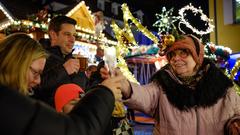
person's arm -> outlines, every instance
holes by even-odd
[[[38,94],[40,93],[40,95],[46,95],[50,96],[54,95],[56,89],[61,85],[67,83],[73,83],[72,80],[71,76],[69,75],[68,74],[63,65],[64,63],[64,59],[62,59],[56,55],[52,54],[51,55],[48,59],[47,59],[45,67],[42,76],[41,74],[41,79],[40,90]]]
[[[226,98],[230,100],[231,105],[234,109],[233,108],[234,112],[234,116],[229,119],[225,124],[224,129],[224,134],[227,135],[239,135],[240,133],[240,103],[239,105],[240,101],[240,97],[239,94],[238,96],[234,87],[229,90],[228,91]]]
[[[1,130],[1,134],[16,135],[54,135],[73,135],[77,134],[82,135],[93,135],[102,134],[107,126],[111,116],[114,106],[114,98],[113,94],[110,89],[104,86],[98,86],[84,97],[80,101],[69,115],[58,114],[57,112],[46,105],[38,101],[33,100],[27,97],[25,97],[16,91],[9,89],[5,87],[0,87],[0,104],[2,108],[0,112],[0,117],[1,121],[0,124]]]
[[[150,115],[153,116],[155,112],[152,110],[155,110],[158,106],[159,99],[160,95],[160,90],[156,84],[152,83],[145,85],[142,86],[134,83],[129,83],[131,88],[128,90],[128,94],[123,94],[123,97],[127,98],[122,101],[129,107],[129,108],[144,112],[145,113]]]
[[[154,115],[155,112],[153,112],[158,106],[160,89],[159,88],[155,83],[151,83],[147,85],[142,86],[134,83],[129,82],[126,78],[121,80],[121,90],[123,97],[123,101],[129,108],[141,111],[145,113],[150,115]],[[104,77],[105,79],[110,77],[108,70],[104,67],[103,66],[100,70],[100,73],[103,79]],[[115,72],[115,76],[117,76],[122,75],[121,71],[116,69]]]

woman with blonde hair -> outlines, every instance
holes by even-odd
[[[46,59],[48,55],[47,54],[40,44],[25,34],[13,34],[6,39],[1,42],[0,45],[0,84],[2,84],[8,86],[13,89],[19,89],[20,93],[27,94],[28,94],[31,89],[40,82],[40,75],[45,64]],[[37,65],[36,68],[33,67],[35,62],[40,63],[40,65]],[[30,71],[33,73],[33,76],[27,72]]]
[[[42,46],[36,41],[27,35],[22,33],[18,33],[9,36],[0,43],[0,104],[1,108],[0,115],[0,128],[1,134],[16,135],[32,135],[30,134],[39,135],[102,135],[110,120],[114,105],[115,99],[121,99],[121,92],[119,89],[121,80],[125,78],[123,76],[111,78],[104,81],[100,85],[96,87],[82,98],[68,115],[58,114],[55,110],[40,102],[23,95],[29,94],[31,89],[37,85],[40,84],[41,80],[40,76],[42,71],[43,71],[48,54],[44,50]]]

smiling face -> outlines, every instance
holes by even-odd
[[[46,58],[40,58],[38,59],[33,61],[30,67],[29,68],[27,76],[28,88],[30,90],[34,87],[40,84],[41,80],[40,74],[41,75],[44,68],[46,62]]]
[[[195,67],[196,67],[196,63],[193,58],[189,50],[185,49],[178,49],[176,50],[175,50],[171,52],[170,51],[168,55],[167,55],[169,62],[173,70],[179,77],[183,77],[192,76],[196,74]]]
[[[60,48],[62,53],[66,55],[67,54],[71,53],[75,40],[76,30],[74,25],[72,24],[65,23],[61,25],[61,30],[58,32],[56,32],[52,30],[51,29],[50,34],[53,46],[54,45],[58,45]]]

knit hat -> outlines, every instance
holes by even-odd
[[[80,93],[84,93],[84,92],[81,87],[75,84],[65,84],[61,85],[61,86],[57,88],[54,99],[55,99],[55,107],[57,111],[57,112],[61,112],[62,109],[64,105],[65,105],[73,99],[80,97],[79,95]]]
[[[192,35],[184,35],[182,38],[173,43],[173,44],[168,50],[166,53],[167,54],[172,51],[179,49],[186,49],[190,50],[191,53],[193,58],[197,64],[201,65],[203,61],[204,53],[204,46],[197,37],[196,37]]]

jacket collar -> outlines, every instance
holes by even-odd
[[[48,48],[48,51],[52,54],[59,56],[65,59],[68,59],[73,57],[72,54],[73,53],[70,53],[65,56],[63,54],[61,51],[60,47],[58,46],[55,46]]]

